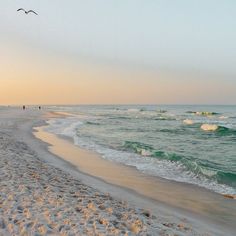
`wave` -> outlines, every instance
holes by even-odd
[[[126,151],[128,150],[129,152],[129,150],[134,152],[138,154],[141,154],[143,156],[151,156],[153,151],[153,148],[149,145],[138,142],[125,141],[124,145],[123,145],[122,149]]]
[[[171,116],[156,116],[156,114],[151,111],[152,112],[146,111],[144,111],[141,115],[135,114],[134,112],[135,116],[130,115],[132,114],[125,116],[127,115],[118,115],[120,116],[114,115],[116,116],[109,115],[108,119],[111,120],[125,120],[142,119],[150,120],[167,121],[172,121],[176,120],[176,118]]]
[[[223,126],[218,125],[214,124],[202,124],[200,128],[205,131],[209,131],[216,132],[214,133],[222,136],[231,135],[236,135],[236,130],[234,129]]]
[[[205,131],[215,131],[220,127],[218,125],[214,124],[202,124],[200,128]]]
[[[193,159],[195,158],[187,158],[183,156],[179,155],[175,153],[168,153],[164,151],[156,150],[150,145],[139,142],[125,141],[124,145],[122,146],[122,150],[134,152],[135,153],[144,156],[152,157],[161,160],[169,161],[173,163],[179,164],[183,167],[183,171],[189,172],[196,177],[204,177],[208,179],[209,180],[215,181],[219,184],[225,184],[232,187],[236,187],[236,174],[234,173],[225,172],[221,171],[215,169],[214,166],[217,166],[213,163],[208,163],[208,161]]]
[[[83,124],[83,123],[76,118],[65,118],[67,119],[61,118],[57,118],[55,119],[51,119],[47,121],[48,126],[45,129],[46,131],[61,135],[64,135],[73,138],[76,134],[76,129]]]
[[[159,109],[161,110],[151,109],[146,107],[143,107],[139,108],[130,108],[126,110],[129,112],[155,112],[156,111],[158,113],[166,113],[167,111],[168,110]]]
[[[141,142],[127,141],[120,145],[115,143],[115,145],[109,145],[109,142],[105,143],[98,138],[82,133],[82,136],[78,133],[80,126],[87,123],[89,125],[98,125],[97,120],[87,120],[79,121],[77,117],[69,117],[65,118],[58,118],[48,121],[49,126],[45,129],[48,131],[57,134],[69,136],[74,140],[74,144],[86,149],[92,150],[101,154],[101,156],[105,159],[136,167],[138,170],[147,174],[181,182],[185,182],[195,184],[223,194],[231,194],[236,193],[235,182],[236,184],[236,178],[235,173],[226,172],[229,170],[224,170],[213,161],[202,160],[182,154],[170,153],[165,150],[158,150],[151,145]],[[160,130],[157,126],[157,131],[178,133],[179,134],[186,134],[187,130],[198,131],[200,135],[200,130],[201,123],[195,123],[191,126],[182,126],[176,129],[175,125],[172,129],[166,129]],[[222,126],[218,126],[218,129],[211,134],[214,135],[226,135],[234,133],[236,138],[236,131]],[[131,127],[126,131],[130,132]],[[100,125],[104,125],[102,121]]]
[[[223,115],[218,118],[220,119],[228,119],[228,116],[223,116]]]
[[[217,115],[221,114],[216,112],[202,111],[188,111],[185,113],[196,114],[194,115],[205,116],[209,116]]]
[[[229,128],[222,126],[218,126],[217,133],[218,134],[223,136],[224,135],[236,135],[236,130],[234,129]]]
[[[156,117],[152,119],[154,120],[158,120],[163,121],[161,120],[167,121],[171,121],[176,120],[176,118],[170,117],[165,117],[159,116],[161,117]]]
[[[91,125],[101,125],[101,124],[97,122],[87,121],[86,124]]]
[[[232,186],[232,187],[236,187],[236,174],[234,173],[226,172],[218,171],[215,177],[217,181],[218,182],[222,184],[226,184]]]
[[[158,113],[166,113],[168,111],[166,110],[157,110]]]
[[[218,115],[220,113],[215,112],[201,111],[199,112],[194,113],[197,115],[206,116]]]
[[[150,120],[161,121],[176,121],[177,119],[173,117],[164,116],[166,117],[162,116],[158,116],[160,117],[153,117],[149,118]]]
[[[129,120],[134,119],[132,117],[124,116],[115,116],[111,117],[111,116],[107,119],[113,120],[113,119],[117,120],[121,119],[122,120]]]
[[[177,135],[186,135],[187,130],[188,129],[184,127],[186,126],[182,126],[178,128],[170,128],[156,129],[155,132],[167,133]],[[194,125],[191,126],[194,127]]]
[[[144,112],[148,111],[147,108],[142,108],[141,107],[140,112]]]
[[[145,156],[157,157],[161,159],[164,159],[172,161],[178,161],[183,158],[175,154],[171,154],[171,155],[163,151],[157,150],[156,150],[150,145],[139,142],[127,141],[126,140],[123,146],[122,145],[122,150],[127,151],[131,151],[140,155]]]
[[[189,125],[195,124],[194,123],[194,121],[189,119],[185,119],[184,121],[183,119],[183,123]]]

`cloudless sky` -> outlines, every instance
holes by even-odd
[[[6,1],[0,0],[1,13],[0,18],[0,62],[2,66],[0,70],[0,104],[11,103],[157,103],[205,103],[236,104],[236,2],[232,0],[111,0],[69,0],[18,0]],[[25,14],[15,11],[21,7],[37,11],[39,16]],[[49,88],[43,95],[39,92],[44,88]],[[65,93],[62,98],[61,92]]]

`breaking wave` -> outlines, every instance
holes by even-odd
[[[232,173],[228,172],[218,171],[214,168],[214,164],[206,162],[191,158],[187,158],[183,156],[173,153],[169,153],[162,151],[156,150],[151,146],[140,142],[136,142],[126,141],[122,147],[122,150],[134,152],[135,153],[143,156],[147,156],[159,159],[160,160],[164,160],[172,162],[177,164],[181,164],[183,171],[191,172],[194,175],[200,177],[204,177],[208,179],[209,180],[215,181],[220,184],[225,184],[234,187],[236,187],[236,173]]]

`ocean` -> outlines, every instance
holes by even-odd
[[[236,194],[236,106],[219,106],[161,105],[83,105],[78,106],[51,106],[47,108],[50,110],[71,113],[71,116],[49,119],[47,128],[45,126],[46,131],[71,138],[75,144],[83,148],[97,152],[105,159],[115,162],[134,167],[138,170],[148,175],[155,176],[175,181],[188,183],[200,186],[222,194]]]

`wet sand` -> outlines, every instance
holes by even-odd
[[[190,184],[180,183],[159,178],[148,176],[136,170],[135,168],[112,162],[104,159],[96,153],[86,150],[74,145],[71,140],[61,137],[55,135],[44,131],[44,127],[37,127],[34,135],[38,138],[50,144],[49,150],[56,155],[61,157],[76,166],[81,171],[87,174],[100,178],[106,182],[127,188],[152,199],[177,208],[188,211],[197,215],[203,216],[212,221],[217,222],[228,227],[234,228],[236,216],[236,200],[228,199],[221,195]]]

